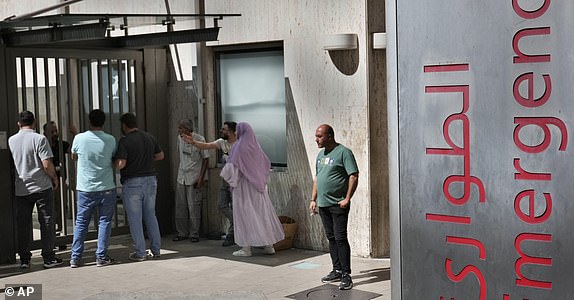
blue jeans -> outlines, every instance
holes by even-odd
[[[74,233],[72,248],[71,259],[76,261],[80,259],[84,250],[84,243],[94,209],[97,209],[99,218],[98,225],[98,241],[96,253],[96,258],[106,258],[108,254],[109,238],[110,240],[112,220],[116,203],[116,190],[110,190],[95,192],[88,192],[78,191],[77,208],[77,214],[75,222]]]
[[[346,208],[342,208],[338,205],[319,208],[319,213],[321,217],[326,236],[329,242],[329,249],[331,260],[332,260],[333,270],[338,270],[349,275],[351,272],[351,266],[350,247],[347,236],[347,229],[348,217],[350,209],[350,204]]]
[[[161,237],[159,227],[155,213],[155,209],[157,189],[157,180],[155,176],[147,176],[143,177],[135,177],[124,180],[122,187],[123,204],[127,214],[131,235],[135,245],[135,252],[137,256],[142,257],[146,256],[146,243],[144,235],[142,221],[144,222],[147,230],[148,236],[150,240],[150,248],[153,254],[159,254],[161,246]]]
[[[24,196],[16,196],[17,220],[17,229],[18,253],[21,261],[29,263],[31,257],[30,244],[33,238],[32,217],[32,213],[35,205],[37,209],[38,221],[40,225],[42,248],[42,256],[45,261],[50,261],[54,259],[55,232],[53,214],[53,205],[54,197],[52,188],[39,192]]]
[[[233,219],[232,202],[232,193],[229,184],[224,180],[222,180],[219,192],[218,207],[221,213],[228,219],[230,223],[229,228],[227,232],[228,235],[233,235],[234,233]]]

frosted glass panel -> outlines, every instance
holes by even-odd
[[[274,166],[286,166],[287,161],[286,134],[285,92],[284,81],[283,51],[268,51],[241,53],[219,54],[219,83],[223,121],[248,122],[252,125],[258,140]]]

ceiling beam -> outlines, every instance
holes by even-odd
[[[46,34],[33,35],[33,31],[27,31],[5,34],[2,37],[7,46],[18,47],[30,46],[35,47],[54,47],[87,48],[125,48],[134,49],[163,47],[172,44],[213,41],[217,40],[220,27],[174,31],[124,36],[108,37],[104,36],[107,26],[103,28],[103,32],[98,32],[98,36],[78,33],[70,33],[66,34],[68,39],[61,38],[57,39],[45,36]],[[72,27],[87,26],[85,25],[77,25]]]
[[[56,26],[50,28],[34,30],[5,33],[1,35],[3,42],[8,46],[14,46],[43,45],[63,41],[82,41],[104,38],[110,22],[101,22],[99,23],[71,26],[64,26],[60,27]]]

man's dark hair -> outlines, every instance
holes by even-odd
[[[55,123],[55,121],[51,121],[48,123],[45,123],[43,126],[43,131],[46,132],[47,132],[48,127],[49,123],[51,125],[54,125]]]
[[[89,114],[90,125],[93,127],[101,127],[104,125],[105,119],[105,114],[102,110],[98,109],[93,109]]]
[[[235,132],[236,130],[237,123],[232,121],[227,121],[223,123],[228,126],[228,127],[231,131]]]
[[[32,112],[28,111],[22,111],[19,115],[19,122],[20,126],[29,126],[33,124],[35,120],[34,114]]]
[[[120,118],[120,122],[130,129],[137,128],[137,123],[136,116],[132,113],[124,113]]]

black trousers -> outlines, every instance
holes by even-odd
[[[54,258],[55,232],[53,216],[53,207],[54,197],[52,189],[42,191],[25,196],[16,196],[17,222],[17,229],[18,253],[21,261],[25,261],[29,262],[31,257],[30,244],[33,238],[32,215],[34,206],[36,206],[40,228],[42,244],[42,254],[44,261],[49,261]]]
[[[319,213],[321,217],[326,236],[329,242],[329,250],[333,266],[333,270],[338,270],[348,274],[351,274],[351,266],[350,247],[347,236],[347,229],[348,217],[350,209],[350,205],[345,208],[341,208],[338,204],[333,206],[319,208]]]

